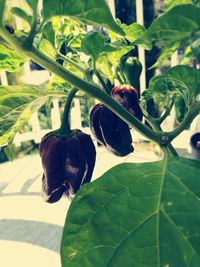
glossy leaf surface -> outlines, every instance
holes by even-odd
[[[47,20],[54,16],[69,16],[76,19],[80,20],[85,23],[88,24],[96,25],[107,28],[118,33],[123,35],[123,31],[118,24],[117,25],[112,16],[106,1],[102,0],[67,0],[69,1],[63,0],[58,1],[56,0],[43,0],[43,15],[45,20]]]
[[[172,45],[177,42],[184,42],[188,40],[194,32],[200,28],[200,8],[190,4],[182,5],[174,7],[170,11],[163,15],[157,18],[151,25],[141,38],[135,42],[137,43],[141,43],[143,44],[161,41],[168,46]]]
[[[12,50],[0,43],[0,71],[5,70],[11,72],[19,70],[20,67],[25,63],[26,59],[26,58],[17,52],[13,50]]]
[[[200,169],[199,162],[187,159],[172,157],[161,161],[148,163],[136,164],[129,163],[118,165],[107,172],[99,179],[81,189],[72,203],[68,213],[64,229],[61,249],[62,267],[119,267],[123,266],[130,267],[159,267],[163,266],[178,267],[200,266],[200,233],[199,229],[200,221],[200,180],[199,173]]]
[[[149,86],[152,91],[165,95],[166,94],[171,92],[169,91],[180,92],[187,96],[189,102],[192,98],[194,99],[200,92],[199,85],[199,75],[197,70],[186,65],[179,65],[174,67],[173,67],[168,70],[162,75],[154,77],[151,81]]]
[[[0,88],[0,145],[5,145],[9,141],[13,139],[17,131],[30,119],[31,115],[35,112],[47,101],[48,97],[55,96],[67,96],[61,93],[63,92],[53,91],[48,91],[41,87],[24,85],[25,86],[8,86],[10,87],[2,86]]]

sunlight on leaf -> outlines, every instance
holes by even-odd
[[[116,32],[123,35],[123,31],[120,27],[114,20],[112,16],[109,8],[105,0],[76,0],[77,1],[71,0],[66,1],[64,0],[56,1],[58,0],[43,0],[43,15],[45,20],[47,20],[54,16],[69,16],[76,19],[80,20],[87,24],[96,25],[107,28]]]
[[[15,51],[10,49],[2,44],[0,44],[0,71],[3,70],[10,71],[8,72],[13,72],[19,70],[20,67],[25,63],[26,59],[25,57]]]
[[[145,266],[152,267],[159,267],[164,266],[177,267],[200,266],[200,234],[199,230],[200,218],[200,200],[199,173],[200,169],[199,162],[187,159],[173,157],[162,161],[138,164],[127,163],[116,166],[107,172],[100,178],[94,182],[83,187],[79,192],[72,203],[67,216],[62,239],[61,251],[62,267],[81,267],[79,266],[96,267],[141,267]]]
[[[1,86],[0,89],[0,146],[4,145],[8,142],[12,141],[15,135],[25,123],[27,123],[33,113],[37,111],[48,99],[49,97],[58,96],[66,96],[66,94],[60,91],[52,90],[47,90],[42,87],[37,86],[25,85],[21,85],[19,86]]]

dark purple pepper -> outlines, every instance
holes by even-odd
[[[40,144],[39,151],[40,155],[42,159],[42,163],[44,171],[42,179],[42,196],[46,202],[52,203],[58,201],[64,193],[71,198],[79,189],[83,184],[90,182],[94,168],[96,156],[96,152],[95,147],[89,135],[86,134],[79,130],[74,130],[71,135],[67,136],[60,136],[55,133],[57,132],[52,132],[44,136]]]
[[[125,156],[132,152],[133,152],[132,141],[130,130],[127,124],[116,115],[110,110],[108,108],[101,104],[96,104],[91,111],[90,116],[90,129],[97,141],[107,148],[107,150],[114,154],[118,156]]]
[[[142,121],[142,111],[140,107],[138,97],[138,93],[136,89],[131,86],[125,85],[121,85],[123,86],[114,86],[111,92],[112,98],[116,101],[122,106],[126,109],[133,115],[141,121]]]
[[[90,128],[93,135],[98,142],[102,145],[106,146],[106,144],[104,140],[100,126],[100,124],[99,120],[101,111],[104,107],[105,106],[99,103],[98,102],[92,109],[90,113]]]

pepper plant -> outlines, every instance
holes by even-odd
[[[126,74],[127,69],[122,67],[129,52],[140,45],[150,50],[155,42],[160,42],[167,48],[188,47],[199,62],[200,8],[197,1],[186,1],[187,4],[176,5],[154,21],[148,29],[138,24],[126,25],[114,20],[105,0],[59,0],[43,0],[41,11],[38,7],[38,0],[24,0],[25,9],[15,5],[14,1],[0,0],[0,68],[9,71],[16,70],[29,58],[66,83],[67,90],[60,90],[59,86],[52,87],[47,84],[40,86],[27,85],[17,86],[0,86],[0,143],[10,153],[14,136],[33,113],[39,109],[49,98],[66,97],[71,88],[96,99],[120,119],[150,140],[157,143],[163,151],[163,157],[160,161],[145,163],[124,163],[112,168],[95,181],[84,185],[76,194],[69,209],[64,228],[61,246],[61,257],[62,267],[105,267],[145,267],[200,267],[200,166],[199,161],[179,157],[171,142],[188,127],[200,111],[198,96],[200,92],[200,71],[187,65],[180,65],[170,68],[163,74],[152,78],[148,89],[140,95],[138,101],[144,117],[148,124],[144,123],[111,96],[111,88],[117,85],[129,86],[133,84],[123,85],[131,80],[138,84],[140,69],[135,72]],[[175,104],[179,125],[173,130],[168,132],[162,131],[162,123],[169,115]],[[147,111],[146,106],[150,99],[159,100],[158,111],[159,117],[152,117]],[[20,17],[26,25],[22,30],[9,23],[8,15]],[[85,30],[87,25],[96,26],[90,31]],[[184,103],[184,109],[179,109],[179,101]],[[66,108],[67,112],[62,118],[67,118],[70,109]],[[62,133],[66,127],[62,127]]]

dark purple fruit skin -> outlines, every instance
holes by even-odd
[[[132,144],[132,139],[128,125],[110,110],[108,108],[101,104],[96,104],[92,109],[90,115],[90,129],[97,141],[107,148],[108,151],[118,156],[122,157],[127,155],[132,152],[134,150],[131,144]]]
[[[86,134],[79,130],[74,130],[72,134],[68,136],[63,137],[58,135],[54,132],[49,133],[43,137],[39,147],[39,153],[41,157],[43,169],[44,171],[42,179],[42,196],[46,202],[53,203],[57,201],[65,194],[70,197],[74,195],[80,188],[84,184],[90,182],[94,168],[95,164],[96,156],[96,152],[95,147],[90,136]]]
[[[105,106],[99,103],[92,108],[92,109],[90,113],[90,128],[92,133],[95,138],[101,145],[106,146],[106,144],[104,140],[100,126],[99,119],[101,111],[104,107]]]
[[[111,90],[111,94],[112,98],[116,101],[123,107],[126,109],[133,115],[141,121],[143,116],[142,113],[142,111],[139,105],[138,94],[137,90],[131,86],[123,85],[121,86],[116,86]]]

